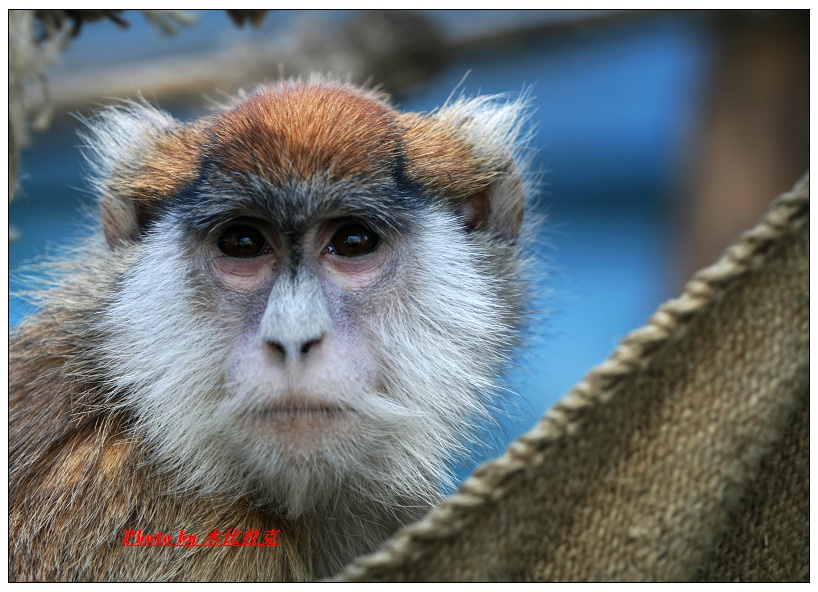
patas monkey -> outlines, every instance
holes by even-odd
[[[517,343],[528,300],[520,235],[528,190],[521,147],[521,103],[483,98],[454,100],[432,114],[400,113],[380,94],[341,83],[314,81],[264,85],[213,115],[185,125],[144,103],[106,109],[90,123],[88,140],[101,204],[101,233],[59,269],[54,286],[43,295],[40,310],[16,329],[10,344],[10,578],[16,580],[287,580],[327,577],[427,510],[436,500],[450,460],[485,416],[504,364]]]

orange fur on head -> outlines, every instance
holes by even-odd
[[[219,167],[227,171],[253,174],[272,181],[284,179],[303,181],[320,174],[332,182],[357,177],[375,177],[387,175],[393,170],[400,148],[394,112],[389,106],[372,96],[340,86],[320,85],[285,85],[274,87],[264,87],[255,94],[218,118],[208,131],[210,142],[207,149],[220,155]]]

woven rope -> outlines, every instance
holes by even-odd
[[[511,444],[503,456],[479,468],[462,486],[421,521],[400,531],[375,554],[357,559],[337,578],[342,581],[391,580],[600,580],[808,579],[808,504],[808,364],[809,181],[806,175],[792,191],[777,198],[758,225],[741,236],[715,264],[696,273],[679,297],[660,306],[646,325],[628,335],[607,361],[594,369],[529,432]],[[770,548],[768,530],[782,521],[793,526],[781,529],[777,542],[787,548]],[[776,505],[751,497],[757,489],[777,498]],[[742,531],[746,539],[729,536]]]

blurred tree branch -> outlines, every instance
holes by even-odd
[[[20,159],[20,149],[30,143],[30,129],[41,130],[47,128],[54,110],[65,108],[60,99],[54,99],[45,76],[46,68],[57,61],[61,52],[67,47],[71,40],[79,35],[85,25],[102,21],[109,21],[124,29],[129,26],[123,10],[9,10],[9,200],[13,197],[17,184],[17,175]],[[192,25],[197,19],[188,13],[176,10],[139,10],[151,24],[164,34],[176,34],[180,27]],[[246,21],[256,26],[262,23],[266,10],[228,10],[228,15],[238,27]],[[55,95],[61,98],[60,87]]]

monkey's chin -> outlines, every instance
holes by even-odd
[[[260,503],[271,504],[292,519],[313,512],[322,512],[346,499],[344,482],[355,482],[355,489],[361,489],[361,467],[365,467],[375,445],[362,414],[347,408],[327,406],[309,407],[278,407],[265,409],[244,417],[246,425],[239,438],[243,451],[242,458],[254,481]]]

